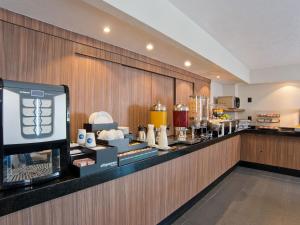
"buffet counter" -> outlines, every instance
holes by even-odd
[[[0,224],[10,225],[27,224],[33,225],[46,224],[71,224],[157,224],[163,220],[210,185],[216,180],[239,163],[241,159],[246,162],[265,163],[261,161],[255,162],[255,157],[251,158],[247,152],[251,151],[252,145],[249,149],[249,136],[257,135],[261,138],[271,137],[275,139],[283,138],[293,146],[300,146],[300,134],[293,132],[265,131],[266,130],[249,129],[218,138],[214,138],[198,144],[184,146],[177,150],[124,166],[119,167],[101,173],[79,178],[71,174],[62,178],[41,185],[22,188],[0,192]],[[293,169],[300,169],[300,163],[298,168],[293,160]],[[290,167],[286,164],[279,164],[284,166]]]

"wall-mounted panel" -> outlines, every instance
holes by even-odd
[[[66,84],[70,88],[71,138],[75,141],[77,129],[82,127],[92,112],[101,110],[109,112],[120,125],[129,126],[134,132],[139,124],[146,125],[149,121],[149,109],[158,99],[168,107],[168,124],[172,127],[172,111],[175,97],[181,101],[181,98],[186,100],[192,92],[193,85],[196,81],[205,84],[209,84],[209,80],[188,72],[138,54],[64,30],[42,22],[1,9],[0,10],[0,54],[0,78],[31,82],[37,82],[53,84]],[[175,78],[181,78],[176,83],[178,87],[174,88]]]
[[[199,81],[195,81],[194,84],[194,94],[198,96],[205,96],[210,97],[210,83],[203,82]]]
[[[157,103],[158,101],[163,104],[166,105],[168,114],[167,115],[167,122],[170,127],[169,134],[173,134],[173,116],[174,96],[175,91],[174,89],[174,85],[175,79],[170,77],[162,76],[158,76],[157,74],[153,74],[152,77],[152,105]]]
[[[189,100],[189,96],[193,95],[194,91],[194,84],[191,82],[186,81],[182,80],[176,79],[176,104],[180,103],[187,104],[188,104]]]

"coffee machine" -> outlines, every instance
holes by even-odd
[[[1,126],[0,147],[0,189],[5,189],[18,186],[23,186],[37,183],[49,180],[59,176],[67,169],[69,162],[69,147],[70,143],[69,130],[69,94],[67,86],[62,86],[21,82],[0,79],[0,122]]]

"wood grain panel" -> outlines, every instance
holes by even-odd
[[[0,67],[1,78],[6,79],[33,82],[46,83],[59,85],[60,84],[67,84],[70,88],[70,96],[76,96],[76,92],[74,88],[72,88],[77,82],[72,75],[73,61],[73,43],[47,35],[6,23],[0,22],[1,26],[1,34],[0,49],[2,49],[0,57],[0,62],[5,65]],[[74,115],[76,102],[72,101],[75,97],[72,97],[70,106],[71,112],[71,129],[74,130],[73,122],[76,117]]]
[[[210,97],[210,83],[203,82],[199,81],[195,81],[194,86],[194,94],[198,96],[205,96]]]
[[[300,169],[300,142],[299,138],[295,137],[279,136],[275,136],[252,134],[243,134],[242,137],[241,160],[245,161],[276,166],[293,169]]]
[[[101,110],[110,112],[119,124],[131,127],[132,131],[136,131],[136,127],[140,124],[147,124],[149,115],[148,110],[157,98],[162,98],[168,108],[168,123],[172,124],[172,110],[175,93],[174,84],[174,77],[187,80],[193,82],[208,84],[209,80],[203,79],[197,75],[177,69],[171,66],[108,44],[97,41],[32,19],[9,12],[0,8],[0,48],[4,50],[0,52],[0,73],[2,78],[7,79],[31,82],[37,82],[53,84],[66,84],[70,87],[71,135],[72,139],[76,140],[76,132],[87,120],[90,113]],[[196,75],[201,80],[195,79]]]
[[[157,103],[158,101],[163,104],[166,105],[168,114],[167,115],[167,122],[170,127],[168,134],[173,134],[173,117],[174,95],[175,94],[174,85],[175,79],[170,77],[163,76],[159,76],[156,74],[152,74],[152,105]]]
[[[187,81],[176,79],[176,104],[183,103],[188,105],[189,100],[189,96],[193,95],[194,91],[193,83]]]
[[[136,64],[140,63],[144,63],[149,69],[153,70],[153,72],[181,79],[188,79],[186,80],[194,79],[201,80],[204,82],[210,82],[210,80],[206,78],[202,77],[198,75],[182,69],[159,61],[139,54],[101,41],[60,28],[16,13],[0,8],[0,20],[37,31],[67,40],[68,40],[74,43],[79,43],[94,49],[98,49],[102,50],[107,54],[106,59],[110,60],[118,55],[125,57],[121,59],[128,60]]]
[[[166,217],[182,205],[193,197],[239,161],[239,156],[240,136],[234,137],[195,152],[121,178],[93,187],[53,200],[16,212],[0,218],[0,225],[38,225],[42,224],[47,225],[92,225],[97,224],[120,225],[148,225],[156,224]]]

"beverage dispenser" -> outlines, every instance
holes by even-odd
[[[166,106],[162,105],[159,101],[158,103],[152,106],[150,113],[150,123],[153,124],[156,130],[160,128],[161,125],[163,125],[167,126],[167,111]]]
[[[177,104],[174,106],[173,115],[173,123],[175,130],[175,134],[178,140],[181,141],[186,141],[186,133],[188,126],[188,114],[189,110],[188,106],[187,106],[183,104]]]
[[[5,80],[0,79],[0,122],[1,126],[0,151],[0,188],[4,189],[17,186],[22,186],[49,180],[59,176],[66,170],[69,162],[69,112],[68,106],[69,98],[67,86],[61,86],[21,82]]]
[[[189,108],[190,110],[189,114],[190,122],[190,126],[194,128],[200,132],[197,133],[204,134],[207,132],[207,126],[209,118],[209,98],[205,96],[190,96],[189,103]]]

